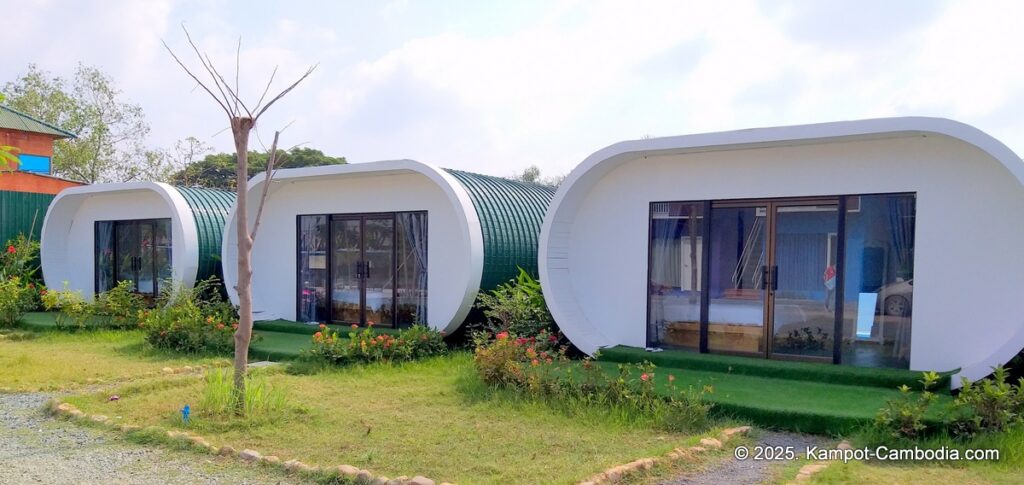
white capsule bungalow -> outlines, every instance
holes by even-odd
[[[225,218],[235,197],[234,193],[214,189],[178,187],[152,182],[97,184],[65,189],[56,196],[48,208],[41,234],[41,266],[46,286],[61,289],[64,284],[88,297],[112,288],[120,281],[131,281],[136,292],[150,298],[159,295],[162,286],[173,280],[188,286],[220,273],[220,245]]]
[[[732,131],[622,142],[602,149],[584,160],[559,188],[545,217],[539,251],[540,278],[551,311],[565,335],[585,353],[617,345],[831,362],[836,364],[960,372],[952,381],[980,378],[1024,349],[1024,226],[1015,217],[1024,212],[1024,162],[1001,142],[970,126],[947,119],[904,117]]]
[[[489,289],[517,275],[517,265],[535,273],[537,242],[543,215],[554,191],[548,187],[437,167],[409,160],[399,160],[278,170],[271,183],[253,250],[253,281],[254,315],[257,320],[281,319],[309,323],[321,322],[399,328],[420,322],[451,334],[465,321],[480,289]],[[230,298],[237,304],[237,243],[235,227],[236,207],[230,216],[222,245],[226,284]],[[249,181],[249,216],[251,228],[266,181],[262,173]]]

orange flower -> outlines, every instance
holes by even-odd
[[[319,328],[322,330],[327,328],[326,324],[321,324],[320,323]]]
[[[504,331],[497,334],[496,337],[499,340],[504,340],[508,338],[510,334],[506,331]]]
[[[320,340],[323,338],[323,334],[320,332],[316,332],[314,335],[314,339],[319,341]]]
[[[237,330],[239,326],[237,323],[233,323],[232,326],[232,328]]]
[[[351,329],[355,330],[358,329],[358,324],[352,324],[351,327]]]
[[[219,330],[221,330],[225,328],[225,325],[223,323],[219,323],[216,328]]]
[[[206,322],[209,323],[213,323],[214,320],[212,316],[208,316],[206,319]]]
[[[674,382],[675,378],[676,380],[675,376],[670,374],[668,377],[669,382]]]
[[[537,366],[539,365],[539,361],[537,359],[533,359],[531,362],[532,367],[533,366]]]
[[[650,379],[650,375],[646,373],[643,373],[640,377],[642,381],[646,382],[647,381]]]

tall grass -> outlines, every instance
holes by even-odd
[[[247,379],[242,409],[246,418],[255,418],[264,417],[285,410],[288,405],[288,399],[286,393],[281,388],[273,387],[268,383],[266,377],[260,374],[250,373]],[[236,409],[236,399],[233,390],[233,377],[231,368],[209,372],[206,377],[206,383],[199,411],[202,415],[221,418],[235,417]]]

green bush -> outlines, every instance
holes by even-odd
[[[135,326],[138,321],[139,312],[147,307],[144,297],[132,291],[132,283],[128,281],[121,281],[113,288],[96,296],[95,300],[92,304],[90,310],[93,315],[104,317],[101,326],[112,328],[126,328]]]
[[[55,323],[58,329],[67,330],[79,330],[89,327],[93,322],[92,306],[83,296],[81,291],[68,289],[68,282],[64,281],[64,290],[47,289],[43,291],[41,297],[43,308],[47,311],[56,311]]]
[[[232,351],[234,347],[233,335],[238,326],[237,313],[231,304],[223,300],[215,290],[216,280],[212,278],[198,283],[190,289],[180,284],[168,285],[157,300],[157,304],[153,309],[140,311],[138,327],[146,332],[146,341],[155,347],[181,352],[192,353],[208,352],[223,353]]]
[[[558,347],[558,338],[545,332],[535,337],[517,337],[507,332],[499,332],[493,340],[477,339],[478,344],[474,354],[474,363],[481,381],[493,387],[514,390],[535,399],[542,400],[572,413],[596,408],[636,423],[649,423],[659,429],[680,432],[697,431],[707,428],[712,404],[705,400],[705,394],[712,391],[711,387],[678,389],[673,375],[665,376],[668,393],[656,392],[656,366],[647,361],[641,364],[619,364],[619,376],[609,376],[588,358],[578,366],[565,357],[565,347]]]
[[[0,279],[0,327],[10,327],[16,325],[24,314],[36,307],[37,292],[33,283],[26,283],[18,276],[12,276],[7,278]]]
[[[147,307],[144,298],[132,291],[132,283],[128,281],[121,281],[114,288],[96,295],[92,301],[87,300],[80,290],[70,290],[66,281],[62,290],[44,290],[41,297],[43,308],[48,311],[58,311],[55,321],[57,328],[67,330],[75,330],[109,328],[116,329],[133,327],[137,325],[140,311]]]
[[[542,331],[557,333],[556,328],[543,296],[540,283],[520,267],[518,276],[488,293],[481,292],[478,296],[477,305],[487,318],[490,329],[494,333],[506,331],[516,335],[536,335]]]
[[[935,395],[931,390],[940,376],[934,372],[924,372],[921,382],[924,390],[916,397],[909,386],[904,385],[899,388],[900,394],[898,398],[888,401],[884,407],[878,411],[874,423],[874,429],[898,440],[920,438],[929,432],[925,417],[935,399]]]
[[[386,334],[378,334],[371,325],[361,330],[354,324],[347,338],[340,337],[338,332],[331,329],[325,325],[320,325],[320,331],[313,335],[313,346],[304,354],[311,359],[337,365],[357,363],[392,362],[409,361],[446,353],[448,348],[444,342],[442,333],[418,324],[406,329],[400,330],[397,336]]]
[[[1002,366],[994,368],[993,376],[974,383],[962,378],[962,387],[953,404],[950,430],[956,437],[971,438],[980,433],[1002,432],[1014,425],[1024,423],[1024,378],[1020,378],[1017,384],[1008,383],[1008,370]]]

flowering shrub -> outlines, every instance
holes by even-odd
[[[156,307],[150,310],[141,310],[138,314],[138,327],[145,331],[147,341],[155,347],[188,353],[209,352],[223,353],[232,351],[234,347],[233,335],[238,326],[237,315],[233,306],[222,300],[216,292],[211,290],[216,282],[212,279],[198,283],[194,288],[187,288],[181,285],[173,285],[159,297]],[[257,340],[258,336],[253,335],[253,339]]]
[[[447,349],[442,333],[419,324],[399,331],[397,336],[379,333],[373,330],[372,324],[361,330],[354,324],[347,338],[338,337],[340,333],[321,323],[319,331],[314,334],[312,348],[305,354],[314,359],[336,364],[409,361],[446,353]]]
[[[41,282],[35,277],[39,267],[39,243],[20,234],[13,239],[7,241],[5,250],[0,255],[0,275],[6,279],[15,276],[20,277],[23,282],[38,286]]]
[[[565,347],[558,347],[558,336],[543,332],[535,337],[517,337],[507,332],[498,332],[493,340],[477,339],[474,361],[478,374],[483,382],[493,387],[511,389],[574,412],[586,408],[598,408],[619,416],[628,416],[630,420],[651,422],[657,428],[672,431],[691,431],[706,428],[711,405],[704,399],[704,395],[713,391],[711,387],[678,389],[673,374],[665,378],[666,393],[656,392],[657,379],[654,365],[647,362],[640,364],[619,364],[617,376],[610,376],[589,358],[578,364],[565,357]]]
[[[14,326],[26,312],[34,308],[36,304],[35,302],[38,294],[33,283],[26,284],[19,276],[14,276],[0,280],[0,326]]]

